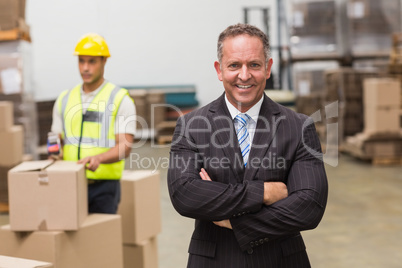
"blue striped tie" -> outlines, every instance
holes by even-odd
[[[238,138],[238,140],[243,158],[244,166],[248,165],[247,164],[249,154],[251,147],[249,133],[246,127],[248,122],[251,118],[246,114],[238,114],[235,118],[236,133]]]

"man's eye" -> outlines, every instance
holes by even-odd
[[[251,66],[253,68],[258,68],[260,65],[256,63],[252,63]]]
[[[238,64],[231,64],[230,63],[229,68],[237,68],[238,66]]]

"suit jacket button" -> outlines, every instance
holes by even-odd
[[[251,255],[253,253],[253,249],[249,248],[247,251],[247,253]]]
[[[250,246],[253,247],[254,247],[254,242],[250,242]]]
[[[262,239],[259,240],[260,245],[262,245],[264,242],[264,240]]]
[[[264,241],[267,242],[270,240],[267,238],[265,238]]]

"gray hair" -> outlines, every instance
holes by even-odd
[[[256,27],[248,24],[243,24],[239,23],[239,24],[232,25],[228,27],[219,35],[217,47],[217,54],[219,62],[221,62],[223,54],[223,43],[227,37],[235,37],[241,35],[246,34],[252,37],[258,37],[262,42],[264,50],[264,54],[266,63],[268,63],[270,54],[270,48],[268,36],[266,34]]]

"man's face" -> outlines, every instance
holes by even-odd
[[[106,58],[105,57],[95,56],[79,56],[79,70],[84,84],[96,84],[99,80],[103,78],[104,72],[104,67],[106,62]]]
[[[223,43],[223,53],[221,63],[215,62],[215,67],[219,80],[223,82],[226,95],[230,103],[240,110],[241,112],[245,112],[260,100],[263,94],[266,82],[270,76],[272,61],[270,58],[266,66],[262,41],[257,37],[253,37],[245,34],[227,38]]]

